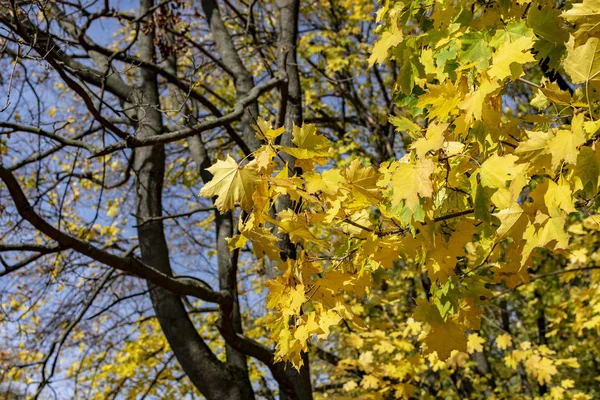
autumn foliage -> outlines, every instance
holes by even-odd
[[[84,387],[89,398],[104,398],[113,392],[132,397],[145,393],[124,381],[147,382],[152,371],[160,370],[146,394],[169,399],[200,393],[207,398],[389,399],[396,398],[506,398],[591,399],[599,397],[600,355],[597,344],[600,327],[600,216],[599,212],[600,134],[600,2],[591,0],[580,3],[544,1],[385,1],[379,3],[342,1],[278,4],[259,1],[263,14],[280,13],[280,22],[251,22],[236,11],[242,2],[227,6],[234,20],[215,25],[213,12],[204,4],[205,17],[225,72],[217,77],[206,71],[197,89],[184,79],[195,56],[166,54],[160,70],[156,55],[119,60],[141,68],[141,82],[169,89],[120,101],[142,111],[132,118],[132,136],[118,134],[128,126],[88,110],[82,112],[114,133],[112,140],[87,142],[73,136],[60,143],[88,150],[88,164],[103,160],[115,176],[128,169],[109,164],[127,150],[134,152],[136,240],[117,248],[109,239],[125,236],[116,223],[93,226],[96,230],[78,231],[75,217],[61,227],[61,213],[31,212],[25,192],[36,187],[5,164],[19,162],[8,139],[3,139],[0,194],[8,212],[34,226],[36,243],[55,247],[17,247],[11,230],[0,243],[9,254],[37,251],[43,256],[69,250],[94,260],[99,289],[114,279],[114,270],[147,281],[151,311],[130,311],[131,324],[117,330],[108,350],[104,341],[72,343],[67,378]],[[40,347],[0,353],[0,377],[8,382],[36,382],[37,395],[44,392],[49,359]],[[167,238],[173,261],[201,255],[217,273],[218,290],[200,272],[184,273],[153,252],[163,221],[172,217],[178,225]],[[145,44],[159,48],[179,23],[190,40],[203,36],[185,17],[144,29],[163,33]],[[51,346],[63,345],[73,330],[79,339],[105,331],[113,320],[99,312],[97,325],[77,331],[76,323]],[[198,359],[189,359],[170,323],[188,321]],[[117,219],[131,194],[123,186],[107,215]],[[244,88],[244,62],[268,77]],[[14,315],[33,293],[12,295],[6,315]],[[137,281],[113,285],[118,298],[140,291]],[[232,99],[228,113],[206,104],[225,97]],[[19,33],[11,10],[0,12],[1,21]],[[247,39],[248,50],[230,37],[218,36],[228,29]],[[144,122],[148,112],[150,122],[171,120],[175,126],[161,130]],[[9,122],[0,126],[11,132],[41,133]],[[279,33],[277,46],[260,36],[273,29]],[[102,349],[102,361],[85,353],[90,346]],[[190,224],[187,218],[199,212],[215,212]],[[24,269],[6,266],[3,275],[25,274]],[[199,120],[198,108],[210,110],[213,119]],[[164,214],[160,198],[168,200],[173,215]],[[197,248],[183,236],[203,237]],[[29,319],[29,330],[36,334],[39,324]],[[53,230],[38,220],[48,214]],[[193,195],[182,196],[179,188],[191,189]],[[51,318],[34,310],[35,319]],[[77,198],[68,210],[77,214]],[[94,314],[87,305],[81,316]],[[87,187],[92,199],[101,196]],[[116,250],[129,253],[114,259]],[[279,95],[264,95],[279,87]]]

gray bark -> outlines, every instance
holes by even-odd
[[[188,315],[180,297],[163,288],[150,286],[150,295],[155,312],[162,329],[174,353],[187,375],[200,392],[209,399],[250,399],[253,395],[251,389],[240,376],[240,371],[234,368],[228,368],[218,360],[199,335]],[[167,244],[165,238],[162,220],[147,220],[156,217],[160,217],[162,213],[162,194],[165,165],[165,154],[163,145],[135,148],[136,202],[138,225],[138,234],[142,259],[146,263],[166,274],[172,275]],[[156,72],[145,69],[141,70],[143,97],[138,112],[138,123],[136,135],[142,137],[160,134],[163,130]],[[145,34],[141,34],[139,41],[140,58],[150,62],[154,61],[155,53],[152,29]],[[140,0],[140,14],[144,13],[153,6],[153,0]]]
[[[299,0],[285,0],[280,11],[278,54],[278,68],[284,68],[289,82],[283,88],[281,93],[282,97],[280,114],[284,116],[283,124],[286,128],[282,138],[281,143],[286,146],[292,146],[292,130],[294,125],[302,126],[302,93],[298,68],[296,47],[298,34],[299,6]],[[297,399],[304,400],[312,400],[312,387],[310,377],[309,355],[305,353],[301,355],[305,364],[299,371],[288,365],[285,371],[294,387]],[[289,235],[285,235],[279,244],[287,257],[296,259],[296,247],[289,239]],[[279,210],[288,208],[292,205],[289,199],[283,197],[277,206]],[[291,157],[287,160],[290,167],[294,169],[294,161]],[[289,399],[283,392],[280,399]]]
[[[234,76],[236,91],[239,99],[246,96],[254,86],[254,82],[252,76],[243,63],[234,45],[230,35],[221,17],[220,11],[216,0],[202,0],[201,3],[219,54],[220,54],[223,64],[227,66]],[[254,130],[252,126],[258,117],[258,106],[257,102],[253,102],[246,109],[242,117],[243,140],[252,152],[260,147],[260,142],[256,137]]]
[[[237,288],[237,253],[231,254],[226,239],[233,236],[233,221],[231,212],[223,214],[216,210],[215,215],[219,284],[221,290],[229,293],[233,300],[233,314],[227,317],[231,322],[236,333],[242,334],[243,330]],[[188,139],[188,146],[190,153],[198,168],[202,179],[205,184],[213,178],[207,169],[212,163],[202,142],[200,134]],[[174,99],[175,108],[181,110],[188,125],[193,125],[196,115],[191,109],[196,107],[186,107],[186,96],[175,85],[168,85]],[[226,358],[228,364],[241,370],[244,375],[245,385],[250,386],[246,356],[237,351],[227,344],[226,349]],[[177,75],[177,55],[171,55],[168,60],[167,70],[172,74]],[[174,38],[169,34],[172,44],[174,44]]]

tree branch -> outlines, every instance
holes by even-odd
[[[217,207],[205,207],[201,208],[198,208],[185,213],[173,214],[155,217],[151,217],[143,219],[141,223],[140,223],[135,227],[143,225],[149,222],[163,220],[180,218],[181,217],[188,217],[197,213],[204,212],[215,211]]]
[[[0,165],[0,178],[5,184],[20,215],[39,231],[56,241],[60,246],[66,249],[72,249],[94,260],[114,268],[141,278],[181,296],[192,296],[208,302],[223,303],[230,301],[229,295],[225,292],[215,292],[199,282],[191,278],[183,278],[171,277],[143,263],[134,257],[121,257],[98,248],[89,243],[69,234],[59,230],[40,217],[35,211],[27,199],[18,182],[11,172]]]
[[[273,88],[286,81],[286,77],[281,75],[273,78],[262,84],[256,86],[249,92],[247,96],[236,103],[232,112],[216,119],[197,124],[191,127],[159,135],[154,135],[143,138],[131,137],[124,141],[119,142],[109,146],[94,154],[91,158],[103,156],[125,148],[134,148],[150,146],[169,143],[190,137],[211,129],[233,122],[241,118],[244,113],[245,108],[253,102],[263,93]],[[251,152],[246,143],[240,137],[236,135],[237,139],[233,139],[246,155],[249,155]]]

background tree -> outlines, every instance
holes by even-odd
[[[286,1],[115,2],[21,1],[1,0],[2,82],[8,95],[3,106],[0,178],[3,341],[10,344],[0,354],[2,381],[37,398],[203,397],[215,399],[346,397],[371,398],[561,397],[594,398],[598,368],[595,346],[600,319],[597,265],[597,196],[600,159],[596,146],[595,19],[600,13],[594,4],[455,2]]]

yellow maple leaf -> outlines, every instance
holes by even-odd
[[[543,214],[538,214],[535,225],[530,225],[525,231],[523,237],[525,241],[521,263],[524,264],[527,260],[534,248],[546,246],[549,243],[555,241],[554,249],[566,249],[569,243],[570,235],[566,232],[564,227],[567,219],[563,216],[559,216],[549,217]],[[541,225],[541,228],[536,229],[536,225]]]
[[[595,149],[587,146],[581,146],[577,159],[577,163],[574,172],[573,181],[575,184],[573,190],[576,191],[584,189],[590,189],[592,193],[596,193],[600,174],[600,146],[596,145]]]
[[[407,382],[406,383],[402,383],[394,385],[395,393],[396,398],[409,399],[414,398],[414,392],[415,386]]]
[[[351,193],[356,202],[364,201],[373,204],[378,203],[381,197],[380,189],[376,186],[380,176],[372,167],[363,167],[358,159],[355,159],[343,172],[347,183],[351,190]]]
[[[345,338],[345,342],[352,347],[356,349],[361,349],[365,343],[364,339],[361,338],[358,334],[354,333],[349,333]]]
[[[309,224],[307,219],[295,213],[290,209],[282,211],[278,214],[279,219],[275,219],[269,218],[268,220],[279,227],[280,232],[289,233],[290,239],[293,243],[298,243],[303,240],[313,243],[319,243],[319,241],[308,229]]]
[[[564,365],[569,367],[572,368],[580,368],[581,366],[578,360],[574,357],[569,357],[571,358],[559,359],[555,360],[556,365],[561,366],[559,365]]]
[[[258,172],[263,173],[269,175],[272,171],[274,167],[272,161],[276,154],[270,146],[263,146],[257,150],[254,154],[255,159],[257,164]]]
[[[465,147],[465,144],[461,143],[462,142],[450,141],[446,141],[443,146],[443,150],[446,156],[448,157],[456,155],[461,153]]]
[[[389,115],[389,122],[394,126],[395,126],[397,131],[406,133],[411,139],[416,139],[422,136],[421,131],[421,127],[409,119],[401,116]]]
[[[596,36],[600,30],[600,1],[596,0],[585,0],[581,3],[573,4],[573,7],[569,10],[561,14],[561,17],[567,21],[576,25],[577,29],[574,33],[575,40],[579,43],[583,43],[589,36]]]
[[[534,132],[536,131],[526,131],[528,139],[520,142],[518,147],[515,149],[515,153],[518,154],[535,151],[540,151],[546,148],[546,144],[553,136],[552,132],[548,131]]]
[[[277,334],[277,342],[275,356],[277,360],[288,360],[298,371],[304,363],[300,354],[303,349],[303,347],[300,341],[294,338],[292,333],[286,325],[283,330],[282,328]]]
[[[433,193],[433,186],[430,177],[435,170],[435,163],[430,159],[421,159],[413,163],[398,163],[398,167],[394,173],[391,180],[391,186],[393,190],[392,199],[393,206],[398,206],[404,199],[406,207],[412,210],[419,204],[419,197],[424,198],[431,197]]]
[[[294,333],[294,338],[298,340],[302,343],[304,343],[311,337],[313,333],[319,329],[319,325],[316,321],[316,316],[315,312],[311,312],[302,316],[300,324],[296,329]]]
[[[539,384],[542,385],[547,384],[552,382],[552,376],[558,373],[558,371],[554,363],[554,361],[546,357],[542,357],[534,353],[525,363],[526,370],[536,376]]]
[[[306,301],[305,290],[304,284],[299,284],[291,289],[288,295],[287,306],[281,311],[284,316],[298,315],[302,306]]]
[[[446,81],[443,85],[427,85],[428,92],[420,96],[417,106],[422,107],[430,105],[429,116],[432,119],[436,118],[443,119],[448,118],[455,110],[461,99],[460,93],[450,81]]]
[[[382,354],[386,353],[390,353],[395,352],[396,348],[390,341],[386,340],[382,340],[374,346],[374,350],[378,353]]]
[[[399,250],[397,246],[387,246],[384,242],[383,245],[378,247],[376,252],[372,256],[372,262],[371,264],[374,271],[380,267],[387,268],[392,268],[394,264],[399,258]]]
[[[318,334],[320,339],[326,339],[329,335],[331,326],[337,326],[342,319],[340,315],[336,311],[332,310],[328,310],[327,312],[324,312],[319,315],[318,324],[320,329],[322,333]]]
[[[552,241],[556,241],[555,249],[566,249],[569,241],[569,236],[564,227],[566,222],[566,218],[561,216],[556,216],[548,219],[540,231],[538,231],[537,238],[537,245],[540,247],[544,246]]]
[[[600,215],[591,215],[583,220],[583,226],[587,229],[593,230],[600,231]]]
[[[456,322],[457,322],[469,329],[479,330],[481,323],[481,316],[483,312],[476,304],[474,298],[468,298],[464,299],[459,299],[459,311],[456,317]]]
[[[432,325],[442,324],[444,322],[440,314],[438,309],[432,304],[425,299],[417,298],[415,301],[417,305],[414,311],[413,315],[416,320]]]
[[[258,185],[252,197],[254,203],[253,207],[254,213],[254,223],[257,224],[264,222],[265,218],[264,218],[271,204],[271,192],[268,181],[262,180]]]
[[[465,327],[453,321],[444,321],[439,312],[436,306],[423,299],[416,299],[417,306],[414,312],[414,318],[427,324],[432,328],[426,335],[423,340],[427,347],[425,354],[429,354],[435,351],[438,355],[439,359],[443,361],[447,359],[454,350],[466,352],[467,348],[467,339],[464,335]]]
[[[273,129],[271,124],[263,118],[258,118],[257,124],[253,126],[256,132],[256,137],[261,140],[271,141],[281,135],[285,131],[285,127],[281,127],[277,129]]]
[[[567,56],[564,61],[564,69],[571,78],[572,83],[578,84],[581,83],[588,83],[597,84],[600,80],[600,38],[592,37],[587,40],[583,45],[576,47],[574,42],[570,41],[567,45]]]
[[[433,151],[441,149],[443,147],[445,139],[444,134],[450,124],[439,124],[434,122],[429,124],[428,128],[426,132],[425,138],[420,138],[411,144],[411,149],[415,150],[418,158],[420,159],[424,158],[429,151]]]
[[[305,124],[301,127],[293,125],[292,137],[292,141],[297,147],[280,146],[280,149],[298,159],[305,160],[327,156],[329,152],[330,142],[324,135],[317,134],[315,125],[311,124]]]
[[[504,350],[512,346],[512,338],[509,334],[505,333],[503,333],[496,338],[496,346],[500,349]]]
[[[207,169],[213,176],[212,180],[205,185],[200,191],[200,195],[206,197],[218,196],[214,204],[219,211],[223,212],[234,209],[236,202],[239,202],[241,208],[249,212],[252,207],[252,196],[259,182],[256,162],[252,161],[245,166],[239,166],[232,157],[228,156],[225,160],[219,160],[213,165]]]
[[[365,389],[376,389],[379,387],[380,383],[379,379],[376,377],[372,375],[364,375],[361,381],[361,386]]]
[[[354,381],[347,381],[343,386],[344,391],[349,392],[353,392],[358,386],[356,382]]]
[[[403,39],[402,31],[398,28],[396,24],[392,24],[391,31],[387,31],[383,32],[380,38],[373,47],[371,55],[369,59],[369,66],[373,66],[376,62],[380,64],[384,62],[387,57],[388,51],[391,47],[398,45]]]
[[[233,237],[229,238],[226,239],[228,244],[229,250],[231,251],[242,248],[246,245],[248,239],[245,236],[241,235],[234,235]]]
[[[573,205],[574,201],[572,192],[569,184],[562,176],[557,183],[551,180],[547,180],[548,183],[548,187],[544,196],[544,200],[551,216],[560,216],[559,209],[567,213],[575,212],[577,211]]]
[[[322,172],[322,174],[311,172],[304,173],[303,176],[306,181],[306,190],[310,193],[322,192],[329,195],[336,195],[341,185],[344,181],[344,179],[338,169],[332,168]]]
[[[314,285],[318,286],[322,286],[327,289],[332,291],[335,293],[346,286],[351,287],[354,279],[353,275],[340,271],[333,270],[325,273],[324,277],[320,278],[315,281]]]
[[[575,383],[576,382],[571,379],[565,379],[561,381],[561,387],[565,389],[570,389],[574,387]]]
[[[262,258],[264,254],[268,255],[273,260],[280,260],[280,250],[277,246],[279,238],[272,233],[270,229],[262,227],[254,227],[251,229],[242,231],[243,236],[249,239],[252,243],[254,253],[258,258]]]
[[[505,188],[506,182],[513,179],[523,170],[523,166],[515,164],[519,157],[512,154],[501,156],[494,154],[483,163],[477,171],[480,175],[481,185],[486,187],[495,188]]]
[[[522,236],[522,234],[528,225],[529,221],[524,211],[517,203],[513,203],[510,207],[502,210],[492,215],[500,220],[501,224],[496,231],[499,240],[504,239],[506,235],[510,232],[512,237],[518,236]]]
[[[552,156],[552,163],[551,167],[553,170],[560,166],[563,161],[570,164],[575,164],[577,160],[577,156],[579,152],[578,147],[580,146],[586,141],[585,134],[582,129],[574,129],[570,130],[558,130],[555,136],[548,141],[546,145],[546,153]]]
[[[572,100],[571,95],[568,91],[560,89],[557,83],[551,82],[543,85],[539,90],[544,94],[547,99],[556,104],[569,106]]]
[[[478,334],[474,333],[468,335],[467,344],[467,352],[469,353],[482,352],[483,350],[483,344],[485,343],[485,339],[481,338]]]
[[[536,61],[531,51],[534,45],[532,37],[522,36],[513,42],[504,42],[493,55],[492,61],[492,65],[488,71],[490,77],[502,80],[509,76],[514,80],[521,76],[523,72],[522,65],[526,63]]]
[[[465,125],[470,126],[474,120],[481,120],[483,115],[484,105],[486,104],[487,96],[493,93],[501,87],[495,80],[489,80],[482,77],[481,83],[478,89],[466,95],[459,105],[460,109],[465,110]]]
[[[293,143],[300,148],[314,150],[319,150],[324,148],[328,148],[330,144],[329,140],[323,135],[317,134],[316,130],[316,126],[313,124],[305,124],[301,127],[295,126],[293,127],[292,140]]]
[[[431,244],[433,248],[428,249],[427,260],[427,267],[430,278],[440,280],[442,283],[447,281],[448,277],[454,275],[454,271],[457,263],[457,257],[464,256],[464,248],[467,243],[471,241],[475,228],[472,221],[464,220],[455,226],[456,231],[447,242],[442,235],[436,235],[434,243]]]

